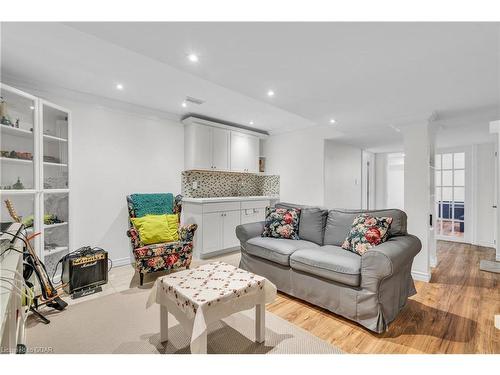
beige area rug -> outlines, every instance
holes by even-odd
[[[159,306],[155,305],[148,309],[144,308],[149,294],[149,289],[132,288],[125,291],[69,306],[65,311],[46,314],[51,322],[48,326],[31,317],[27,321],[27,340],[28,348],[47,348],[43,352],[80,354],[101,353],[155,354],[162,353],[172,354],[181,353],[189,353],[189,338],[172,315],[169,315],[169,342],[162,344],[159,339]],[[255,332],[254,309],[235,314],[209,327],[208,342],[208,353],[223,354],[342,354],[339,349],[282,319],[266,311],[266,343],[258,344],[253,341]]]

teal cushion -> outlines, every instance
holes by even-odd
[[[136,217],[138,218],[142,217],[146,215],[154,215],[173,214],[173,203],[174,199],[173,194],[169,193],[154,193],[152,194],[132,194],[131,199]]]

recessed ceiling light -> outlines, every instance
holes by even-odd
[[[267,94],[269,97],[273,97],[275,94],[276,93],[272,90],[268,90]]]
[[[34,106],[30,106],[30,110],[34,110],[36,108]]]
[[[254,121],[250,121],[249,123],[250,125],[254,125]]]
[[[332,124],[335,124],[336,122],[336,120],[332,118],[332,120],[331,118],[329,122]]]
[[[183,108],[186,108],[187,106],[187,104],[184,100],[181,105],[182,105]]]
[[[189,54],[188,53],[187,59],[188,57],[188,60],[195,63],[199,61],[199,59],[198,55],[197,55],[193,53]]]
[[[116,89],[119,90],[123,90],[124,87],[123,84],[119,83],[117,84],[116,85]]]

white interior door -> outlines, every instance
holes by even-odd
[[[461,242],[470,242],[468,233],[470,229],[468,223],[471,219],[468,215],[470,211],[468,195],[466,192],[468,175],[469,171],[465,167],[470,164],[467,159],[470,154],[464,150],[455,149],[450,151],[437,153],[435,156],[435,190],[436,212],[436,235],[438,239],[454,240]]]

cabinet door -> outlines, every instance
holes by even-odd
[[[232,171],[244,171],[247,167],[247,158],[249,145],[248,144],[248,139],[246,135],[242,133],[236,132],[231,132],[230,163],[230,167]]]
[[[217,170],[229,170],[229,143],[230,131],[228,130],[217,128],[212,128],[212,166]]]
[[[223,249],[239,246],[239,242],[236,236],[235,229],[240,223],[240,211],[227,211],[223,213]]]
[[[185,167],[187,170],[192,169],[212,169],[212,135],[211,128],[207,126],[193,125],[188,125],[185,129]]]
[[[260,153],[259,146],[259,137],[248,135],[248,147],[247,164],[246,168],[248,172],[259,173],[259,157]]]
[[[206,254],[223,249],[222,236],[223,214],[220,212],[214,212],[212,213],[203,213],[203,229],[202,233],[203,237],[203,244],[202,255]]]

